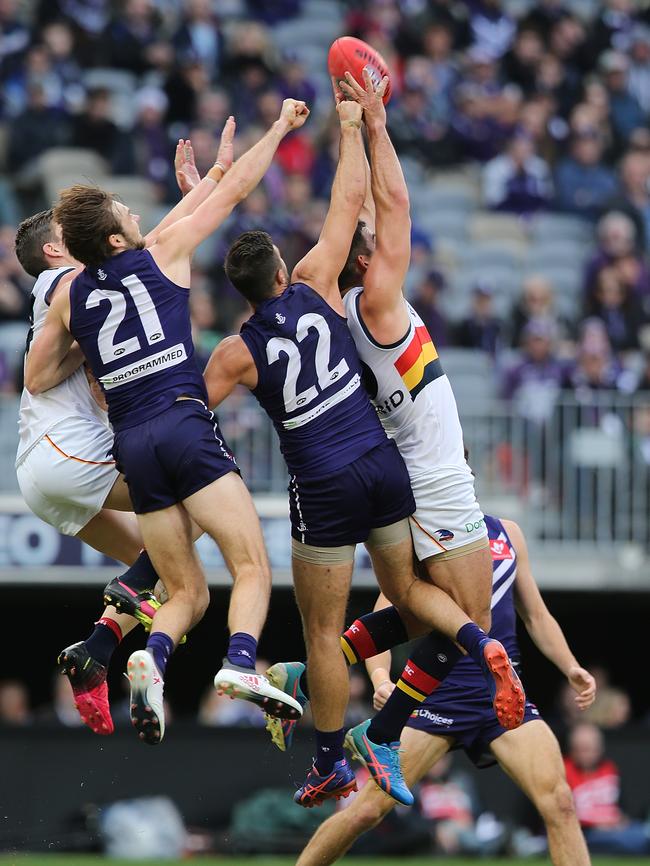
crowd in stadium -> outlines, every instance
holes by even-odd
[[[413,182],[413,263],[406,289],[438,346],[476,347],[496,357],[501,395],[512,399],[530,380],[575,393],[592,389],[630,392],[650,390],[650,270],[645,259],[650,223],[650,11],[632,0],[527,2],[422,0],[332,4],[333,23],[340,8],[340,32],[359,35],[381,50],[394,74],[394,95],[389,108],[390,131],[411,179],[424,178],[424,191],[436,190],[435,179],[464,178],[465,189],[475,188],[462,213],[465,223],[480,209],[509,216],[502,238],[495,233],[487,264],[501,251],[501,267],[481,269],[481,280],[467,266],[468,259],[482,266],[479,250],[461,249],[430,212],[440,205]],[[280,243],[291,266],[318,236],[335,166],[337,139],[330,96],[323,85],[322,45],[314,45],[312,66],[307,44],[287,44],[287,24],[295,26],[310,5],[299,0],[185,0],[125,0],[121,3],[50,0],[27,4],[0,2],[0,322],[9,336],[25,318],[30,282],[11,253],[16,220],[46,203],[52,180],[38,187],[40,157],[52,146],[90,149],[104,158],[111,174],[149,179],[161,210],[178,198],[171,158],[178,137],[191,137],[201,173],[213,163],[216,137],[229,113],[236,115],[240,152],[276,114],[279,101],[288,94],[306,100],[314,110],[309,125],[283,143],[272,171],[195,263],[193,311],[199,350],[207,356],[222,335],[235,331],[246,311],[225,278],[221,264],[227,244],[242,230],[263,226]],[[573,285],[555,279],[542,247],[529,248],[534,225],[548,213],[569,214],[584,222],[571,259]],[[528,247],[528,267],[514,271],[517,285],[504,297],[501,275],[518,238]],[[16,354],[5,350],[0,377],[1,389],[11,392],[20,385]],[[571,255],[560,238],[557,254]]]

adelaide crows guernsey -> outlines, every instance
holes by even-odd
[[[462,432],[455,399],[450,383],[441,366],[437,351],[423,322],[411,305],[405,301],[409,319],[408,331],[401,340],[389,345],[382,345],[374,339],[363,321],[360,308],[360,300],[363,289],[359,287],[348,291],[343,299],[350,331],[364,366],[364,381],[386,433],[394,439],[405,462],[411,479],[428,474],[441,467],[454,466],[466,467]]]
[[[92,395],[82,366],[60,384],[37,395],[31,394],[27,389],[23,389],[20,404],[18,427],[19,427],[19,444],[17,454],[17,462],[21,461],[33,447],[61,421],[72,416],[80,416],[99,421],[103,424],[108,425],[106,414],[98,405]],[[33,338],[37,337],[45,321],[53,293],[62,278],[75,269],[71,266],[59,268],[50,268],[43,271],[37,279],[32,290],[31,325],[27,342],[27,352]]]
[[[345,318],[336,313],[319,294],[306,284],[295,283],[288,286],[283,293],[267,300],[258,306],[253,316],[242,326],[241,335],[254,359],[259,381],[253,393],[273,422],[280,440],[280,446],[290,472],[299,477],[321,477],[344,467],[386,440],[386,436],[361,382],[361,363]]]
[[[172,405],[179,396],[186,395],[207,402],[205,383],[194,354],[189,311],[189,289],[178,286],[163,275],[148,250],[127,250],[104,261],[100,267],[87,267],[72,283],[70,295],[70,330],[79,343],[94,374],[105,392],[110,421],[115,431],[135,426],[160,414]]]

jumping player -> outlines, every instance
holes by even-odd
[[[410,261],[410,225],[408,192],[398,159],[386,129],[386,114],[382,99],[384,81],[376,91],[366,69],[363,88],[348,74],[340,87],[363,108],[370,150],[372,207],[366,209],[375,227],[359,221],[339,282],[348,325],[364,367],[366,385],[387,434],[397,445],[407,465],[417,509],[410,519],[416,558],[422,562],[432,583],[446,592],[473,621],[489,631],[490,621],[491,563],[485,523],[474,493],[473,477],[465,459],[461,427],[451,386],[440,365],[437,352],[421,319],[403,297],[402,287]],[[398,690],[378,715],[349,733],[380,785],[385,775],[372,744],[396,737],[412,711],[437,684],[417,673],[420,666],[413,657],[407,666],[416,676],[400,678]],[[503,650],[491,662],[498,669],[508,696],[508,706],[520,716],[524,708],[523,689]],[[458,640],[474,659],[482,640],[479,632],[461,633]],[[461,655],[453,645],[444,649],[445,655],[457,661]],[[379,642],[386,646],[380,621],[375,626]]]
[[[402,737],[402,765],[408,785],[416,784],[447,751],[461,747],[478,766],[487,766],[495,760],[533,802],[545,822],[553,866],[589,866],[590,860],[566,780],[559,744],[533,704],[527,702],[523,726],[508,732],[495,721],[480,668],[469,658],[464,658],[436,691],[412,715]],[[593,676],[576,662],[559,625],[545,606],[531,571],[526,543],[521,529],[513,522],[485,516],[492,559],[492,634],[506,646],[513,660],[519,657],[516,635],[516,609],[538,649],[564,674],[577,693],[575,701],[582,711],[594,702],[596,687]],[[378,824],[396,803],[370,780],[348,807],[322,824],[297,860],[297,866],[327,866],[342,857],[359,836]],[[394,688],[390,678],[390,653],[385,653],[366,662],[375,690],[375,706],[383,706]]]
[[[453,638],[470,634],[478,657],[485,642],[498,648],[445,594],[413,577],[409,517],[414,507],[408,474],[394,442],[387,437],[361,384],[361,367],[343,313],[337,280],[345,261],[366,191],[360,108],[356,103],[339,101],[337,107],[341,129],[340,155],[329,209],[318,243],[289,275],[280,253],[266,232],[246,232],[231,245],[224,267],[231,282],[251,303],[255,311],[238,336],[229,337],[216,348],[205,372],[211,407],[220,403],[238,383],[250,388],[274,423],[289,471],[293,579],[307,643],[309,687],[316,730],[316,760],[296,798],[305,807],[326,798],[344,796],[356,783],[343,753],[343,719],[348,696],[348,675],[339,647],[357,543],[367,542],[382,590],[404,611],[415,611],[433,627],[444,628]],[[407,803],[413,799],[400,780],[397,735],[374,741],[390,789]],[[447,637],[450,655],[429,653],[421,665],[431,672],[420,675],[420,685],[444,679],[457,649]],[[486,674],[492,683],[497,675],[490,669]],[[521,719],[513,714],[510,721],[516,725]]]
[[[300,716],[300,705],[254,672],[257,641],[266,617],[271,584],[270,571],[257,514],[212,413],[207,409],[205,383],[194,358],[189,315],[190,258],[195,248],[214,231],[261,179],[286,133],[303,125],[309,113],[304,103],[285,99],[280,116],[263,138],[240,158],[217,188],[221,171],[207,173],[214,190],[192,213],[161,229],[148,250],[138,225],[138,217],[100,188],[76,186],[64,191],[54,213],[67,248],[86,268],[65,292],[57,293],[39,343],[29,355],[33,375],[67,354],[74,335],[104,392],[115,435],[113,449],[118,468],[124,473],[146,547],[170,599],[156,611],[146,651],[137,651],[128,659],[132,721],[145,743],[160,743],[164,734],[163,681],[168,658],[183,634],[201,619],[209,600],[205,577],[192,543],[191,520],[216,540],[234,579],[229,612],[230,644],[217,681],[225,690],[261,704],[270,699],[276,702],[267,712]]]
[[[95,733],[107,735],[113,732],[106,679],[110,659],[121,638],[140,621],[149,629],[158,602],[152,593],[158,578],[147,554],[143,551],[141,535],[133,512],[128,489],[111,456],[113,437],[105,410],[95,400],[82,366],[83,356],[75,347],[52,374],[53,387],[37,395],[23,389],[19,413],[19,442],[16,461],[17,478],[23,497],[32,511],[63,534],[75,536],[106,555],[131,566],[127,572],[109,583],[104,591],[109,603],[88,639],[69,646],[59,656],[59,669],[69,678],[81,718]],[[54,223],[50,209],[24,220],[18,228],[15,240],[16,255],[25,271],[37,279],[33,289],[27,351],[38,338],[57,288],[70,282],[82,265],[71,257],[61,240],[60,227]],[[199,184],[190,141],[181,140],[176,148],[175,165],[177,179],[183,192]],[[229,117],[222,134],[216,162],[225,175],[233,162],[234,119]],[[209,180],[181,206],[197,203],[212,188]],[[177,207],[164,219],[167,224],[183,215]],[[151,242],[159,227],[144,240]]]

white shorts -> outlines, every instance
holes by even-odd
[[[75,536],[103,507],[107,497],[119,475],[111,455],[113,440],[113,432],[102,423],[85,417],[75,417],[61,421],[42,437],[18,463],[16,469],[18,481],[24,500],[34,514],[63,534]]]
[[[474,478],[469,467],[465,464],[461,466],[447,466],[438,468],[435,472],[412,479],[412,488],[416,503],[416,510],[410,519],[414,548],[417,559],[421,561],[429,557],[457,549],[488,536],[484,517],[475,495]]]

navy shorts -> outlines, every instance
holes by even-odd
[[[117,467],[124,474],[136,514],[143,514],[166,508],[180,502],[229,472],[239,471],[233,455],[223,439],[215,416],[204,404],[196,400],[179,400],[162,413],[143,423],[116,433],[113,449]]]
[[[489,748],[491,742],[506,732],[497,719],[486,688],[477,690],[470,687],[466,694],[458,690],[455,697],[436,700],[436,693],[420,707],[413,712],[408,722],[408,727],[433,735],[453,737],[455,741],[453,749],[462,748],[477,767],[481,768],[493,765],[496,761]],[[541,718],[539,711],[533,703],[526,701],[523,724]]]
[[[388,526],[410,516],[415,510],[415,502],[407,469],[394,441],[387,439],[385,443],[380,444],[350,464],[327,476],[313,479],[291,477],[289,488],[292,535],[298,542],[321,547],[335,547],[361,543],[367,540],[372,529]]]

